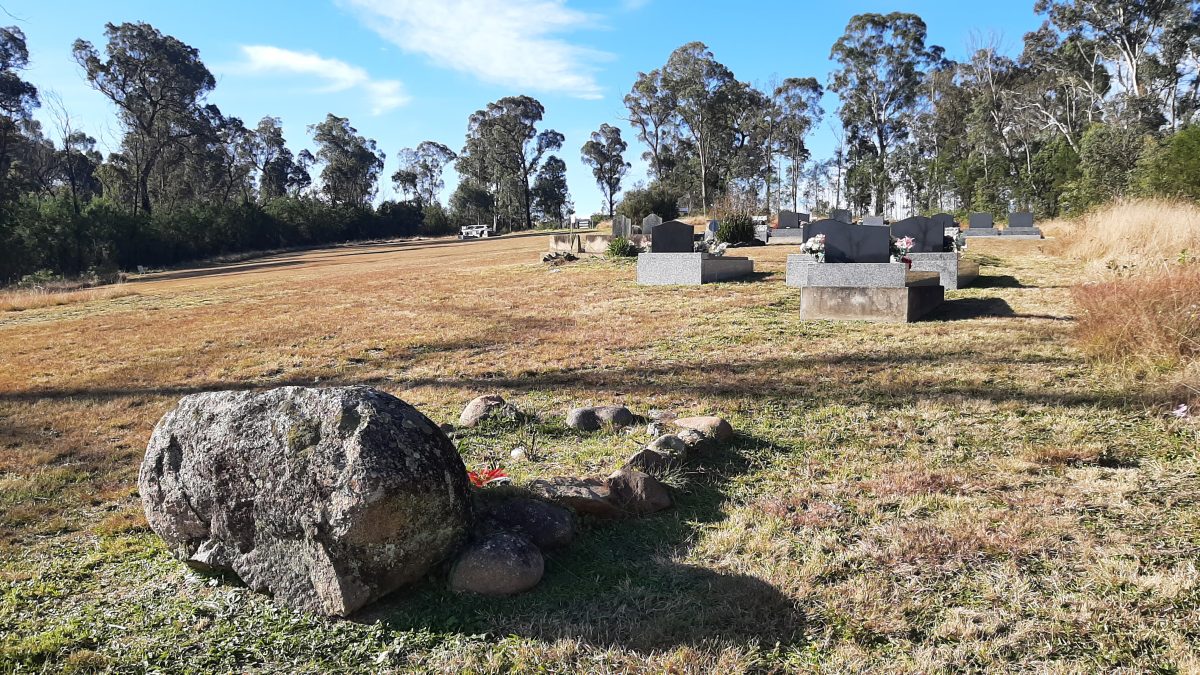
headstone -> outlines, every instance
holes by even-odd
[[[674,220],[663,223],[655,228],[655,235],[651,243],[651,253],[692,253],[694,249],[694,229],[690,224]]]
[[[704,241],[711,241],[715,240],[719,224],[717,220],[709,220],[706,226],[704,236]]]
[[[662,218],[654,214],[650,214],[643,219],[642,224],[642,234],[645,236],[652,236],[654,229],[663,223]]]
[[[1033,214],[1029,212],[1018,212],[1014,213],[1010,213],[1008,219],[1008,228],[1034,228],[1034,222]]]
[[[804,238],[807,240],[819,234],[825,234],[825,263],[888,263],[891,258],[891,234],[888,228],[855,226],[834,219],[827,219],[804,225]]]
[[[835,209],[831,212],[830,219],[848,224],[852,223],[853,217],[851,211],[844,209]]]
[[[884,226],[885,222],[883,216],[865,216],[863,220],[862,224],[866,226]]]
[[[616,215],[613,219],[613,237],[620,237],[629,238],[632,234],[631,221],[626,217],[622,215]]]
[[[892,236],[896,238],[911,237],[915,240],[915,244],[911,251],[919,253],[932,252],[942,252],[944,245],[944,228],[930,218],[921,216],[914,216],[892,224],[890,229]]]
[[[797,213],[798,219],[800,223],[807,223],[811,222],[811,213],[806,213],[800,212],[802,213]]]
[[[781,229],[789,229],[799,227],[800,220],[797,213],[786,210],[781,210],[779,213],[777,227]]]
[[[771,230],[768,224],[755,224],[755,239],[765,244],[768,243]]]
[[[977,213],[971,213],[969,217],[969,228],[974,229],[979,228],[986,229],[994,227],[993,216],[989,213]]]
[[[957,227],[957,222],[952,214],[940,213],[932,216],[931,219],[934,223],[945,229],[953,228]]]

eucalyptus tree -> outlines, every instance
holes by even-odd
[[[805,143],[806,138],[821,120],[824,112],[819,102],[824,91],[815,78],[786,78],[773,92],[774,105],[779,112],[779,149],[792,168],[788,174],[791,182],[792,210],[798,210],[798,198],[801,191],[799,184],[803,177],[803,166],[810,155]]]
[[[147,23],[108,23],[105,30],[106,42],[104,57],[90,42],[80,39],[74,43],[73,54],[91,85],[113,102],[126,129],[121,154],[133,181],[132,210],[149,213],[152,207],[149,185],[150,177],[168,146],[194,134],[203,100],[215,86],[215,79],[200,59],[198,50],[170,36],[165,35]]]
[[[14,156],[22,139],[22,124],[32,119],[33,110],[39,105],[38,91],[35,86],[21,78],[21,72],[29,65],[29,56],[24,33],[17,26],[0,28],[0,202],[10,202],[15,196],[10,173]]]
[[[593,175],[608,205],[608,214],[610,218],[614,215],[614,207],[616,196],[620,191],[622,182],[631,165],[624,160],[624,153],[628,147],[622,136],[619,128],[603,123],[599,129],[591,134],[591,138],[581,147],[581,158],[584,164],[591,167]]]
[[[649,161],[652,174],[655,180],[663,181],[671,165],[667,160],[672,141],[677,133],[677,103],[673,90],[665,85],[662,68],[645,73],[639,73],[631,90],[623,99],[629,115],[627,120],[637,131],[637,138],[649,148],[643,157]]]
[[[324,121],[308,127],[317,145],[316,159],[324,164],[321,171],[322,190],[331,203],[343,205],[367,206],[375,194],[378,175],[384,166],[385,154],[378,149],[375,141],[359,135],[356,129],[350,125],[348,119],[329,114]]]
[[[564,136],[555,130],[537,131],[537,124],[543,120],[544,108],[540,102],[528,96],[504,97],[469,117],[466,142],[457,162],[459,173],[474,179],[477,184],[489,186],[497,203],[518,209],[525,226],[531,228],[533,223],[532,182],[546,153],[562,148]]]
[[[397,188],[407,195],[411,193],[420,206],[425,206],[438,203],[438,196],[445,185],[442,178],[445,168],[458,157],[447,145],[433,141],[423,141],[414,148],[403,148],[398,155],[400,167],[392,177]]]
[[[550,155],[540,167],[532,190],[535,210],[543,220],[552,220],[561,224],[566,218],[570,202],[570,198],[566,175],[566,163],[556,156]]]
[[[698,166],[700,194],[702,210],[707,211],[710,191],[710,171],[716,154],[722,151],[719,142],[727,128],[727,110],[723,105],[736,81],[731,70],[717,61],[703,42],[691,42],[676,49],[669,57],[663,69],[663,83],[672,93],[677,106],[678,126],[682,135],[687,137],[693,147]]]
[[[866,174],[862,165],[857,167],[858,178],[871,184],[875,212],[880,215],[886,207],[892,184],[888,164],[889,151],[908,135],[908,118],[923,93],[922,85],[926,68],[940,60],[943,50],[939,47],[926,45],[926,24],[915,14],[895,12],[890,14],[860,14],[850,20],[843,35],[834,44],[830,55],[839,67],[831,74],[830,87],[841,98],[840,117],[849,137],[859,144],[858,156],[873,163]]]

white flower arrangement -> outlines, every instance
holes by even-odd
[[[818,234],[805,241],[801,246],[801,252],[814,256],[817,262],[825,262],[825,245],[826,235],[822,234]]]
[[[898,262],[903,262],[911,266],[911,261],[907,256],[915,246],[915,239],[912,237],[903,237],[901,238],[893,238],[891,246],[891,260],[893,263]]]

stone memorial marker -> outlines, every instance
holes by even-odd
[[[884,216],[864,216],[862,224],[865,226],[885,226]]]
[[[797,214],[800,223],[807,223],[811,222],[811,213],[804,213],[802,212]]]
[[[769,225],[764,223],[764,224],[755,224],[755,239],[765,244],[769,241],[771,231]]]
[[[793,229],[799,227],[800,221],[797,213],[786,210],[781,210],[779,213],[777,227],[781,229]]]
[[[613,219],[612,232],[614,237],[620,237],[629,238],[632,234],[631,224],[628,218],[622,215],[616,215]]]
[[[1010,213],[1008,219],[1008,228],[1034,228],[1034,222],[1033,214],[1029,212],[1018,212],[1014,213]]]
[[[940,227],[947,229],[957,227],[957,223],[953,215],[945,213],[940,213],[932,216],[931,220]]]
[[[915,244],[911,252],[922,253],[943,252],[944,242],[944,228],[931,218],[920,216],[914,216],[892,224],[891,233],[894,238],[913,237]]]
[[[642,234],[645,236],[652,236],[654,229],[663,223],[662,218],[654,214],[650,214],[643,219],[642,224]]]
[[[825,263],[889,263],[891,258],[891,234],[889,229],[881,227],[867,227],[850,225],[841,221],[827,219],[804,225],[804,236],[806,240],[819,234],[825,234]]]
[[[719,225],[718,221],[714,219],[715,220],[709,220],[706,226],[704,234],[704,241],[712,241],[716,239],[716,235]]]
[[[692,253],[694,249],[694,229],[690,224],[674,220],[663,223],[655,228],[655,235],[651,243],[651,253]]]
[[[853,222],[853,216],[850,210],[843,209],[835,209],[831,212],[830,219],[832,220],[839,221],[843,223],[849,224]]]
[[[993,216],[989,213],[971,213],[969,217],[969,229],[988,229],[994,227]]]

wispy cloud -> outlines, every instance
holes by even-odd
[[[590,99],[600,98],[601,90],[594,77],[595,62],[609,58],[608,54],[571,43],[563,36],[568,32],[596,26],[598,17],[566,7],[565,0],[339,0],[357,13],[364,24],[401,49],[425,55],[438,65],[470,74],[486,82],[537,91],[555,92]]]
[[[406,104],[410,100],[401,82],[396,80],[374,79],[362,68],[337,59],[323,57],[313,52],[301,52],[268,45],[246,45],[241,48],[246,60],[235,67],[241,72],[252,74],[276,74],[309,76],[321,80],[321,85],[317,90],[323,92],[338,92],[357,89],[364,93],[372,109],[372,114],[379,115]]]

